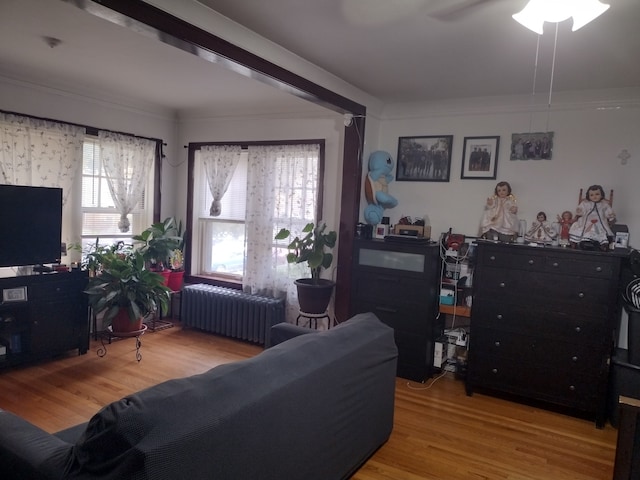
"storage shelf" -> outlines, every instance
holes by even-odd
[[[470,317],[471,312],[471,308],[467,306],[452,305],[448,305],[440,304],[439,309],[441,314],[442,313],[459,316],[464,317]]]

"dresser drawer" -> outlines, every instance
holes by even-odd
[[[471,323],[475,326],[524,334],[536,335],[542,338],[559,338],[574,343],[585,343],[598,342],[610,334],[611,326],[606,317],[598,316],[591,316],[593,312],[588,315],[577,315],[572,311],[566,308],[552,309],[553,304],[546,304],[533,308],[527,305],[488,300],[476,300],[473,305]]]
[[[570,308],[573,312],[590,313],[597,315],[607,315],[612,301],[611,281],[594,277],[568,277],[564,275],[540,272],[524,274],[520,271],[515,270],[484,267],[475,280],[474,303],[476,298],[486,300],[492,299],[515,303],[525,304],[532,308],[539,308],[548,304],[565,309]]]
[[[507,250],[489,246],[479,259],[479,263],[485,266],[521,270],[531,272],[550,272],[568,275],[588,276],[600,278],[609,279],[616,273],[618,266],[618,259],[604,255],[594,255],[586,256],[582,253],[568,250],[564,250],[562,254],[558,254],[556,249],[520,249],[516,246],[512,249]]]
[[[471,387],[480,386],[586,411],[595,412],[601,408],[599,397],[599,386],[603,381],[603,374],[599,372],[584,375],[564,370],[552,369],[509,361],[496,357],[482,357],[469,364],[467,383]]]
[[[573,343],[566,341],[516,333],[500,330],[496,330],[474,327],[472,331],[470,350],[470,358],[474,362],[481,358],[490,358],[531,365],[545,366],[551,370],[561,370],[576,373],[585,373],[603,368],[608,358],[604,346],[592,343]]]
[[[372,312],[384,323],[397,330],[403,331],[411,334],[424,335],[432,335],[434,327],[434,319],[430,319],[427,313],[433,310],[416,310],[403,306],[390,306],[383,302],[355,301],[353,305],[354,313],[361,313]]]
[[[354,299],[369,301],[378,304],[401,307],[413,306],[418,307],[429,307],[435,303],[437,285],[406,276],[384,274],[371,272],[371,273],[357,275],[354,280],[352,294]]]

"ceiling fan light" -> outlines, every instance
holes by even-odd
[[[573,17],[573,31],[577,30],[602,14],[609,8],[609,5],[600,3],[600,0],[529,0],[529,3],[524,7],[522,11],[512,15],[514,19],[527,28],[539,34],[543,34],[543,26],[545,21],[548,22],[557,23]]]
[[[574,10],[573,16],[573,23],[572,32],[577,30],[601,15],[610,8],[610,4],[603,4],[598,0],[595,0],[586,2],[578,9]]]

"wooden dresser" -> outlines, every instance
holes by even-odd
[[[404,242],[392,242],[381,240],[356,240],[354,244],[353,277],[351,300],[351,315],[367,312],[374,312],[381,321],[395,329],[395,339],[399,352],[397,375],[401,377],[421,382],[433,375],[434,342],[442,333],[442,326],[437,322],[439,297],[440,264],[439,246],[435,244],[423,245]]]
[[[468,371],[466,382],[467,394],[472,395],[474,387],[483,387],[565,407],[595,418],[596,424],[600,429],[605,423],[608,374],[618,313],[617,303],[618,281],[622,256],[611,252],[591,252],[553,247],[539,247],[478,241],[474,283]]]

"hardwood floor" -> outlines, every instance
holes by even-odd
[[[603,480],[612,478],[617,431],[608,424],[603,430],[596,429],[593,422],[477,393],[470,397],[466,396],[462,382],[449,375],[421,384],[397,378],[395,424],[390,440],[354,475],[353,480],[491,479],[526,480]],[[95,353],[101,342],[92,341],[90,352],[82,356],[73,355],[24,367],[0,371],[0,408],[14,412],[49,432],[54,432],[88,420],[101,407],[128,394],[169,379],[203,372],[214,366],[259,354],[261,347],[177,327],[142,336],[141,363],[135,361],[135,341],[131,339],[118,340],[107,346],[107,356],[100,358]]]

